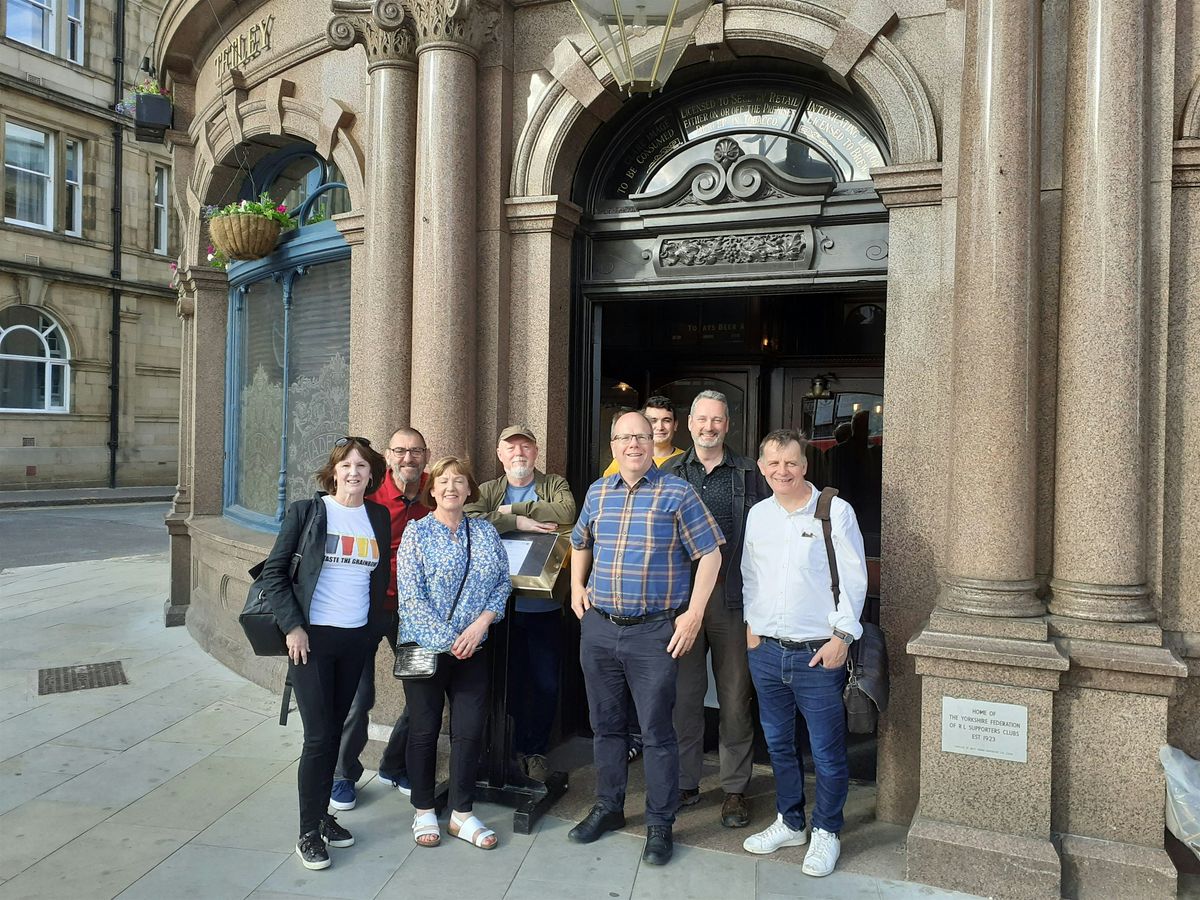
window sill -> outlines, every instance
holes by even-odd
[[[43,416],[49,419],[58,418],[72,414],[69,409],[56,410],[36,409],[6,408],[0,408],[0,415],[18,415],[24,418],[28,418],[34,416]]]
[[[35,231],[41,234],[55,234],[54,230],[52,226],[46,226],[21,220],[9,218],[5,217],[4,222],[5,225],[17,228],[23,230]]]

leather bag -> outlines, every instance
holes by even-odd
[[[239,621],[255,654],[259,656],[287,656],[285,637],[279,626],[266,595],[266,591],[261,577],[265,564],[265,560],[247,570],[252,579],[245,606],[239,616]],[[289,564],[289,579],[293,582],[316,516],[310,502],[304,529]]]
[[[428,680],[436,674],[440,651],[426,648],[413,641],[397,645],[395,649],[395,658],[393,674],[395,678],[403,680]],[[469,571],[471,559],[471,530],[470,520],[466,518],[467,528],[466,547],[467,559],[456,595],[446,621],[451,621],[457,608]]]
[[[877,625],[863,622],[863,635],[850,646],[847,659],[847,681],[843,691],[843,701],[847,714],[847,729],[851,734],[872,734],[876,729],[879,713],[886,711],[889,698],[889,678],[886,645],[883,633]],[[836,489],[827,487],[821,491],[814,517],[821,521],[831,577],[831,589],[836,608],[840,600],[840,584],[832,535],[830,512],[833,498],[838,493]]]

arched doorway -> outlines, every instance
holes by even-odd
[[[776,427],[798,426],[813,440],[809,478],[819,485],[834,484],[857,506],[871,562],[874,601],[865,613],[877,622],[884,391],[883,376],[888,243],[887,214],[868,172],[891,161],[882,126],[865,100],[810,72],[765,60],[743,60],[712,78],[713,66],[694,67],[710,77],[688,81],[686,69],[673,88],[654,98],[631,101],[617,117],[594,135],[578,167],[572,198],[583,210],[575,245],[573,287],[572,478],[580,491],[609,463],[606,427],[614,410],[639,406],[652,394],[672,399],[680,425],[676,446],[690,446],[685,419],[692,396],[706,388],[721,390],[731,401],[730,447],[754,457],[760,437]],[[873,747],[857,773],[873,775]]]

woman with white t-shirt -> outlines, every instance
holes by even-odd
[[[303,724],[304,740],[298,771],[300,836],[296,849],[307,869],[323,869],[331,865],[326,846],[349,847],[355,838],[327,811],[342,732],[372,640],[377,640],[387,618],[384,606],[391,565],[390,515],[384,506],[363,499],[385,477],[386,463],[364,437],[345,437],[337,441],[325,466],[315,475],[322,489],[312,500],[295,501],[288,509],[262,576],[275,617],[286,638],[290,680]],[[294,581],[288,575],[293,555],[300,554]]]

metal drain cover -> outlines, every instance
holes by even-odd
[[[38,680],[38,695],[69,692],[125,684],[129,684],[120,661],[40,669]]]

